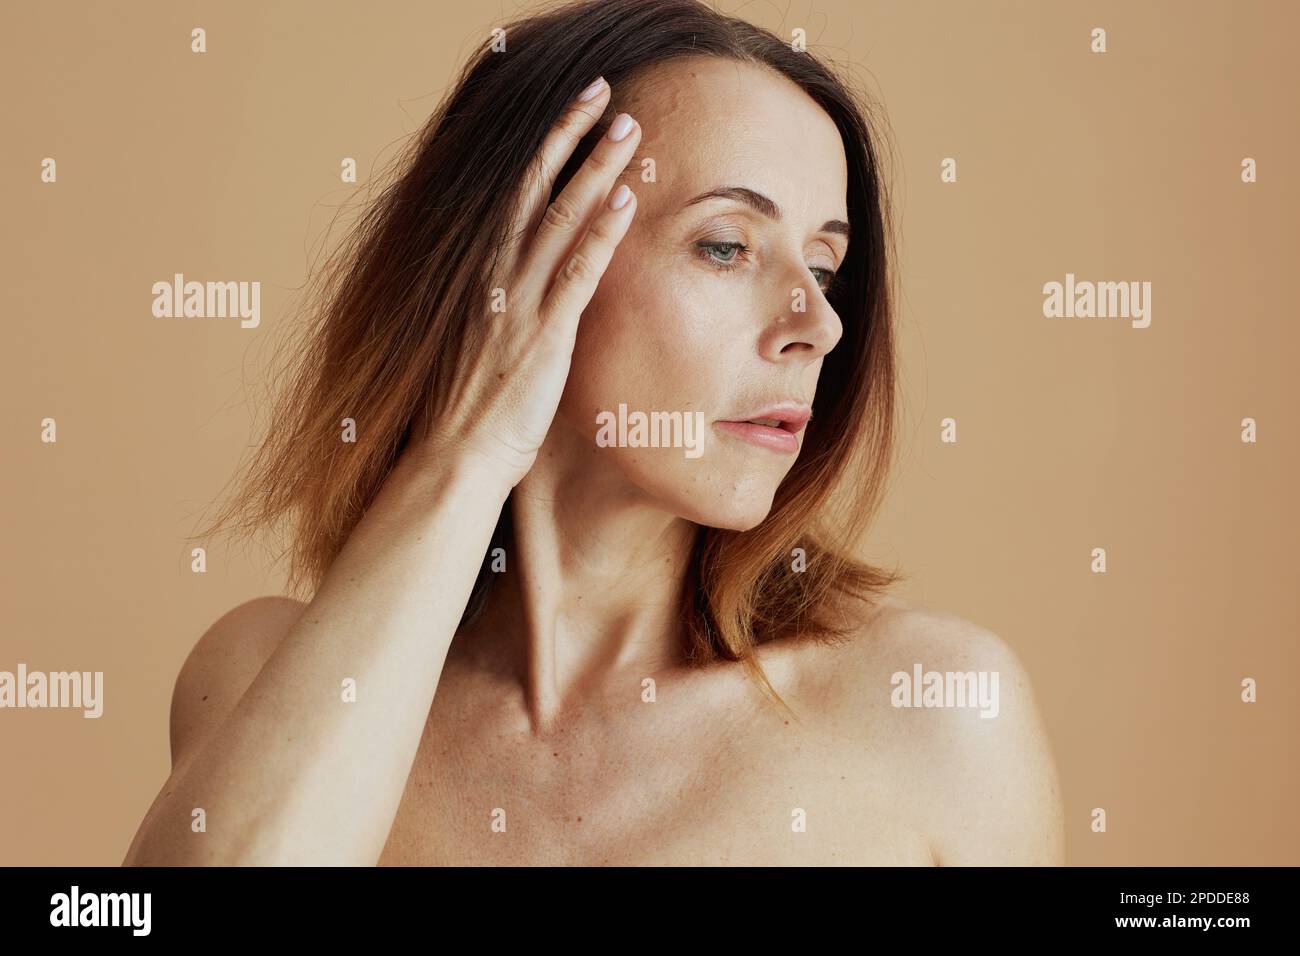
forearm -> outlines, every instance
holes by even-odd
[[[477,466],[420,467],[407,456],[398,465],[328,571],[314,596],[228,717],[187,759],[149,812],[126,862],[150,864],[374,864],[380,855],[398,807],[446,657],[510,485]],[[204,809],[206,832],[191,831],[194,808]],[[355,702],[345,699],[345,681],[355,681]]]

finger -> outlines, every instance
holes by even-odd
[[[568,105],[547,135],[524,175],[519,202],[514,213],[505,253],[513,259],[520,246],[535,230],[553,190],[556,178],[580,141],[592,128],[604,113],[610,94],[609,84],[600,77]],[[580,100],[582,95],[589,95],[589,100]]]
[[[636,208],[636,196],[624,183],[612,191],[579,244],[565,262],[539,309],[543,326],[554,324],[570,335],[575,333],[581,313],[586,308],[618,245],[626,234]]]
[[[593,218],[630,162],[641,137],[640,125],[627,113],[618,115],[565,187],[546,209],[539,226],[526,251],[525,273],[544,291],[549,289],[554,276],[583,236]]]

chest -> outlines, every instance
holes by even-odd
[[[823,734],[750,715],[690,713],[690,709],[635,709],[540,738],[513,722],[436,706],[432,710],[379,865],[932,865],[927,840],[906,818],[907,801],[896,770],[868,754],[846,753]]]

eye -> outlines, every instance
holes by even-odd
[[[699,256],[715,268],[724,271],[732,271],[743,261],[749,258],[750,247],[742,242],[701,240],[695,244]],[[823,295],[828,296],[837,290],[842,280],[836,271],[817,267],[810,267],[809,271],[813,274]]]
[[[700,250],[704,259],[716,267],[725,271],[735,268],[738,261],[742,261],[749,255],[749,247],[743,243],[736,242],[701,241],[696,243],[696,248]]]
[[[833,270],[818,268],[810,268],[810,271],[817,277],[819,286],[823,294],[827,294],[835,285],[837,274]]]

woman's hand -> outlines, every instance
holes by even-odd
[[[469,454],[515,486],[528,472],[552,423],[568,376],[578,323],[635,212],[636,198],[625,184],[613,189],[617,177],[628,165],[640,140],[641,128],[628,114],[619,114],[555,201],[546,206],[557,174],[605,110],[611,90],[602,78],[588,101],[576,99],[550,131],[529,168],[514,215],[510,238],[489,288],[504,290],[505,311],[493,312],[489,301],[482,304],[479,321],[487,323],[485,346],[468,357],[446,405],[430,423],[425,409],[416,416],[411,445],[421,455]]]
[[[617,211],[608,205],[612,186],[641,138],[634,122],[615,120],[621,140],[603,139],[554,203],[544,209],[558,171],[604,110],[610,91],[603,83],[595,96],[571,108],[550,133],[530,168],[495,285],[506,290],[506,312],[493,314],[487,301],[471,320],[486,323],[486,346],[470,354],[434,424],[417,417],[401,481],[389,478],[350,534],[306,606],[290,615],[257,602],[223,618],[201,640],[174,692],[172,736],[177,761],[135,836],[125,863],[150,865],[371,865],[380,860],[423,736],[447,655],[481,567],[464,556],[485,554],[509,489],[527,473],[551,424],[567,377],[577,324],[634,212],[632,196]],[[328,692],[342,673],[365,689],[344,713]],[[190,829],[191,808],[202,806],[220,825],[198,836]]]

